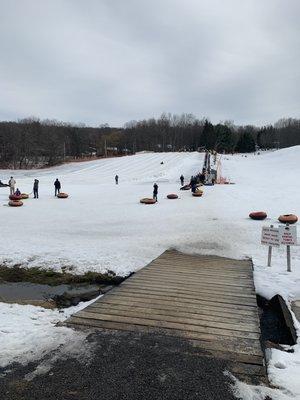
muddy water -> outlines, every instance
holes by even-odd
[[[86,284],[66,285],[61,285],[53,286],[41,284],[35,284],[27,282],[19,282],[13,283],[9,282],[0,283],[0,301],[2,302],[41,305],[48,302],[54,306],[56,306],[52,299],[62,298],[66,293],[68,298],[77,298],[80,300],[87,293],[94,293],[91,297],[95,297],[100,293],[104,286]]]

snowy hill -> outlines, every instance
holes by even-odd
[[[179,176],[183,173],[187,179],[202,168],[203,154],[195,153],[148,153],[132,156],[69,164],[45,170],[19,171],[0,171],[1,180],[13,174],[22,192],[31,192],[33,179],[40,179],[40,200],[29,199],[21,209],[1,207],[2,228],[2,234],[0,262],[9,265],[19,263],[23,265],[48,267],[59,269],[63,266],[71,267],[78,273],[88,270],[104,271],[110,269],[119,274],[126,274],[142,267],[166,249],[172,247],[189,252],[213,254],[237,258],[244,257],[253,257],[255,264],[263,267],[266,263],[266,249],[260,245],[261,225],[276,223],[278,215],[286,213],[300,214],[300,193],[297,182],[300,172],[300,146],[269,153],[244,155],[222,156],[222,174],[229,177],[236,185],[218,185],[206,188],[203,198],[193,198],[189,192],[179,192]],[[155,181],[159,184],[159,204],[148,206],[139,204],[139,198],[152,195],[152,186]],[[291,278],[290,274],[267,286],[256,283],[262,294],[270,296],[277,291],[283,280]],[[62,189],[71,195],[67,200],[56,199],[53,194],[53,182],[57,176],[62,181]],[[274,251],[274,270],[278,268],[285,273],[284,247]],[[266,210],[270,219],[263,222],[255,222],[247,218],[252,210]],[[294,271],[300,266],[300,256],[298,248],[292,248]],[[7,204],[8,188],[0,188],[0,200],[3,205]],[[180,193],[180,199],[175,201],[166,200],[166,195],[172,192]],[[114,182],[115,173],[121,178],[118,186]],[[293,280],[292,287],[300,296],[300,292]],[[266,269],[265,274],[272,273]]]
[[[22,192],[31,192],[34,177],[40,179],[40,198],[27,200],[22,208],[1,207],[2,221],[7,221],[2,227],[2,235],[0,263],[4,262],[8,265],[19,263],[23,265],[57,268],[64,266],[72,266],[76,272],[82,272],[88,269],[100,271],[111,269],[122,275],[140,268],[167,248],[180,243],[188,233],[185,222],[182,218],[183,212],[186,218],[193,218],[198,212],[200,203],[191,198],[190,193],[184,195],[190,204],[184,212],[182,201],[172,202],[164,199],[169,192],[177,192],[179,188],[179,178],[182,173],[188,178],[202,168],[203,156],[198,153],[169,153],[161,154],[147,153],[127,157],[107,159],[90,162],[69,164],[45,170],[17,171],[0,171],[1,180],[5,181],[12,174]],[[138,203],[140,198],[152,195],[152,187],[155,180],[159,185],[159,204],[149,208]],[[62,190],[71,194],[68,200],[55,199],[53,181],[58,177],[62,184]],[[8,188],[0,188],[0,200],[3,205],[7,204]],[[114,180],[115,173],[119,175],[119,186],[115,185]]]
[[[290,213],[300,215],[300,193],[298,181],[300,174],[300,146],[269,153],[227,156],[221,158],[223,176],[228,176],[235,185],[218,185],[204,188],[204,197],[194,199],[189,192],[179,192],[179,178],[182,173],[188,178],[200,170],[203,162],[203,154],[195,153],[140,154],[121,158],[108,159],[84,163],[74,163],[46,170],[26,171],[0,171],[0,176],[3,181],[12,174],[22,192],[31,192],[34,177],[40,179],[40,200],[28,199],[23,207],[16,209],[7,207],[8,188],[0,188],[1,216],[1,242],[0,263],[47,267],[59,270],[64,266],[68,266],[78,273],[88,270],[104,271],[110,269],[121,275],[139,269],[168,248],[173,247],[185,252],[218,255],[236,258],[252,257],[254,264],[254,276],[257,293],[269,298],[280,292],[287,300],[300,299],[300,247],[292,247],[292,273],[286,272],[285,248],[274,249],[272,268],[267,267],[267,248],[260,244],[261,226],[272,224],[276,225],[279,214]],[[81,348],[85,337],[76,337],[73,331],[67,328],[56,328],[53,324],[75,311],[71,308],[64,315],[32,306],[7,305],[0,302],[0,316],[7,326],[0,337],[0,343],[6,350],[0,360],[0,365],[4,366],[13,361],[27,362],[39,358],[41,350],[50,351],[60,345],[69,353],[68,342],[80,343],[76,347]],[[287,396],[280,391],[272,391],[272,399],[291,399],[300,396],[299,377],[299,345],[295,345],[295,353],[286,353],[273,349],[268,369],[272,384],[283,389]],[[139,204],[139,198],[152,195],[152,186],[155,181],[159,184],[159,203],[150,206]],[[67,200],[55,199],[53,191],[53,182],[57,177],[62,181],[63,189],[71,195]],[[248,218],[249,211],[266,210],[269,218],[265,221],[254,221]],[[252,390],[244,385],[242,389],[243,395],[250,393],[245,398],[262,398],[256,388]],[[179,200],[166,200],[166,194],[176,192],[180,194]],[[115,186],[114,175],[119,174],[120,184]],[[41,347],[37,347],[31,337],[38,338]],[[300,333],[299,323],[295,320],[296,327]],[[28,333],[24,342],[24,329]]]

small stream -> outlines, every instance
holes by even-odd
[[[75,284],[69,285],[63,284],[54,286],[43,284],[36,284],[28,282],[0,282],[0,302],[40,305],[50,308],[55,307],[67,307],[76,305],[81,301],[88,301],[109,290],[112,286],[91,284]]]

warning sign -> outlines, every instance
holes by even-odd
[[[279,227],[279,232],[280,244],[291,246],[297,245],[297,231],[296,226],[283,226]]]
[[[271,246],[276,246],[276,247],[280,246],[280,237],[279,230],[278,228],[270,227],[263,227],[262,229],[261,244]]]

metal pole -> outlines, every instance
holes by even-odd
[[[291,272],[291,258],[290,247],[291,246],[287,245],[287,271],[290,272]]]
[[[272,246],[269,246],[268,251],[268,267],[271,267],[272,249]],[[270,224],[270,228],[272,228],[275,226],[271,225]]]
[[[268,267],[271,267],[272,250],[272,246],[269,246],[268,251]]]

